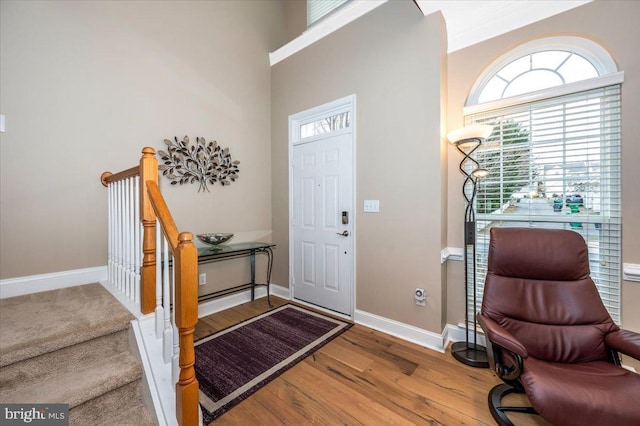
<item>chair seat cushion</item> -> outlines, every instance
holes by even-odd
[[[564,364],[541,361],[529,356],[525,361],[521,379],[532,405],[541,416],[555,425],[617,425],[640,425],[640,375],[607,362],[599,361],[571,364]]]

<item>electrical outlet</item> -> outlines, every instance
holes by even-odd
[[[426,306],[426,294],[424,289],[422,288],[416,288],[415,291],[414,295],[415,299],[415,303],[420,306]]]
[[[205,285],[206,283],[206,273],[203,273],[199,274],[199,285]]]

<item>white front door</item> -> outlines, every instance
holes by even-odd
[[[351,132],[339,132],[338,134],[295,145],[293,149],[293,274],[294,298],[314,304],[347,315],[351,315],[353,290],[353,141]]]

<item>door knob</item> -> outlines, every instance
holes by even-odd
[[[349,232],[346,230],[345,230],[341,233],[337,233],[335,234],[339,235],[346,237],[349,236]]]

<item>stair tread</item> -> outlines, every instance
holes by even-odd
[[[96,283],[25,295],[0,300],[0,367],[79,343],[107,334],[128,328],[130,321],[135,318],[101,285]]]
[[[114,425],[123,426],[151,426],[157,424],[150,413],[145,406],[143,401],[140,396],[142,393],[140,380],[129,384],[93,399],[71,410],[70,411],[70,424],[77,426],[110,426]]]
[[[5,403],[67,403],[72,408],[100,395],[139,379],[142,375],[142,369],[138,361],[129,351],[127,339],[127,330],[111,334],[6,366],[0,370],[0,399]]]

